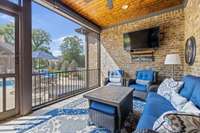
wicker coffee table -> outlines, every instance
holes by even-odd
[[[133,106],[133,89],[129,88],[130,87],[114,86],[105,86],[99,88],[84,95],[84,97],[88,99],[89,101],[90,106],[93,101],[102,103],[116,107],[117,111],[117,118],[118,116],[117,122],[117,126],[118,130],[121,129],[123,123],[126,118],[131,110],[132,110]]]

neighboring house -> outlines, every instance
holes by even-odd
[[[15,63],[15,49],[14,45],[6,43],[4,40],[4,39],[1,38],[0,41],[0,74],[5,73],[14,73]]]

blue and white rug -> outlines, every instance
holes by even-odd
[[[69,133],[109,133],[109,131],[108,130],[103,128],[99,128],[95,126],[88,126],[87,119],[88,121],[88,103],[87,99],[81,98],[77,99],[67,103],[63,106],[58,108],[55,108],[39,116],[30,116],[24,117],[17,119],[17,124],[15,120],[15,122],[13,126],[12,122],[7,125],[0,125],[0,132],[5,131],[5,133],[8,131],[10,133],[14,131],[17,133]],[[135,111],[142,112],[144,107],[145,103],[139,100],[134,99],[133,102],[133,108]],[[12,129],[5,128],[9,126],[12,125]],[[126,129],[121,129],[123,130],[121,131],[126,133]],[[128,122],[127,120],[126,124],[126,126]],[[135,114],[130,114],[133,115]]]

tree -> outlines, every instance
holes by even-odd
[[[36,51],[39,50],[44,51],[50,53],[50,49],[49,45],[51,41],[51,37],[50,37],[49,33],[41,29],[33,29],[32,32],[32,51]],[[0,35],[4,37],[6,43],[13,44],[15,43],[15,28],[14,23],[8,23],[10,24],[2,25],[0,27]]]
[[[82,43],[82,40],[77,37],[78,36],[74,36],[72,37],[68,37],[64,38],[63,42],[60,47],[61,49],[62,54],[64,58],[65,61],[66,59],[69,63],[70,64],[73,62],[71,61],[76,62],[77,62],[78,66],[84,66],[82,59],[83,59],[81,43]]]
[[[45,31],[41,29],[33,29],[32,34],[32,51],[37,51],[41,50],[39,51],[44,51],[51,54],[49,45],[52,40],[49,38],[51,38],[48,32]]]
[[[13,44],[15,43],[15,28],[14,23],[8,23],[10,24],[2,25],[0,27],[0,35],[3,36],[6,43]]]

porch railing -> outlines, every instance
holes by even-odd
[[[70,71],[54,72],[34,73],[33,72],[32,79],[32,103],[33,109],[38,108],[45,105],[55,101],[81,93],[97,87],[98,87],[98,69],[92,69],[88,70],[82,70]],[[87,73],[88,71],[88,75],[87,77]]]

